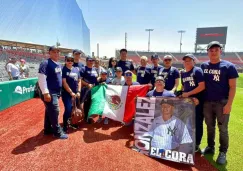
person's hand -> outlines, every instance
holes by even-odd
[[[187,92],[183,92],[182,95],[182,97],[186,97],[185,98],[189,97],[189,93]]]
[[[44,95],[44,101],[46,102],[50,102],[51,101],[51,97],[49,93],[45,94]]]
[[[73,98],[76,97],[76,94],[72,92],[70,94]]]
[[[76,95],[77,98],[80,98],[80,92],[77,92]]]
[[[232,106],[231,105],[227,103],[223,108],[223,114],[230,114]]]
[[[198,105],[199,104],[199,100],[197,98],[193,98],[193,101],[195,105]]]
[[[153,87],[154,86],[150,83],[147,85],[149,86],[149,90],[151,90]]]
[[[92,84],[88,84],[88,88],[90,89],[94,86]]]

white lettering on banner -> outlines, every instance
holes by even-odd
[[[35,86],[34,84],[33,88],[31,84],[30,87],[26,87],[16,86],[15,90],[14,91],[15,93],[22,94],[33,92],[35,90]]]
[[[150,145],[151,138],[147,135],[144,133],[146,133],[151,129],[152,125],[152,120],[154,119],[155,101],[157,99],[153,98],[138,98],[137,100],[137,104],[136,108],[139,109],[148,109],[146,110],[141,110],[145,112],[136,112],[135,122],[134,127],[134,131],[136,135],[135,136],[135,145],[139,150],[142,153],[146,155],[150,154],[149,153]],[[143,117],[146,116],[148,117]]]
[[[184,162],[192,164],[194,163],[193,160],[193,155],[191,154],[187,154],[182,152],[167,150],[165,150],[165,156],[163,156],[167,159],[174,161],[180,162]],[[158,150],[160,150],[159,148]]]

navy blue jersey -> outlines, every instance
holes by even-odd
[[[137,75],[137,83],[138,81],[141,85],[150,83],[151,81],[151,68],[147,67],[144,67],[140,66],[136,69]]]
[[[223,60],[222,59],[219,63],[215,64],[213,64],[208,61],[209,62],[204,62],[201,66],[202,69],[204,74],[206,88],[205,91],[205,100],[217,101],[219,100],[228,99],[229,93],[229,79],[239,78],[238,73],[234,65],[230,62]]]
[[[202,69],[198,67],[194,66],[196,67],[194,67],[189,71],[188,72],[184,71],[181,72],[181,82],[184,88],[184,92],[189,92],[193,90],[199,86],[197,85],[201,82],[204,82],[204,78]]]
[[[98,84],[97,77],[98,79],[98,74],[95,67],[89,68],[86,66],[82,68],[81,67],[80,75],[84,81],[90,84],[96,85]]]
[[[124,75],[124,73],[128,70],[133,71],[134,70],[134,66],[132,62],[127,60],[128,61],[125,61],[119,60],[117,64],[117,67],[121,67],[123,72],[123,77]]]
[[[79,72],[83,66],[84,68],[84,64],[82,62],[76,63],[74,61],[73,66],[79,68]]]
[[[47,88],[48,88],[50,94],[60,94],[62,86],[62,66],[58,63],[56,63],[49,58],[50,59],[45,60],[40,64],[39,71],[38,73],[46,75]]]
[[[159,74],[159,72],[163,67],[159,65],[160,66],[156,67],[152,66],[151,69],[151,83],[154,87],[155,80],[156,78]]]
[[[62,72],[62,78],[66,78],[66,81],[68,85],[72,91],[73,92],[76,94],[78,90],[78,79],[80,79],[80,77],[79,68],[75,67],[72,67],[71,71],[70,69],[69,69],[65,66],[64,65]],[[63,86],[63,91],[64,93],[68,93],[69,94],[65,89]]]
[[[180,76],[179,77],[179,72],[177,68],[173,67],[171,67],[168,69],[164,68],[159,71],[159,74],[161,77],[162,75],[165,80],[165,89],[168,90],[172,90],[174,88],[175,84],[175,80],[179,78]]]
[[[175,97],[175,94],[172,92],[164,89],[164,91],[162,92],[157,92],[156,90],[152,90],[147,93],[146,97]]]

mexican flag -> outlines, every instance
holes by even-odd
[[[130,122],[135,114],[136,106],[135,101],[136,97],[144,97],[147,93],[149,89],[149,85],[136,85],[130,86],[108,85],[98,85],[100,86],[96,86],[91,89],[91,100],[92,100],[90,109],[88,114],[88,118],[89,117],[93,115],[101,115],[110,119],[118,121],[128,123],[126,122]]]

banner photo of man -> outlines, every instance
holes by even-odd
[[[151,97],[146,98],[138,97],[136,104],[136,111],[134,129],[135,140],[135,144],[136,151],[140,152],[144,154],[152,157],[159,158],[176,162],[189,164],[194,165],[195,129],[195,106],[192,98],[173,98]]]

